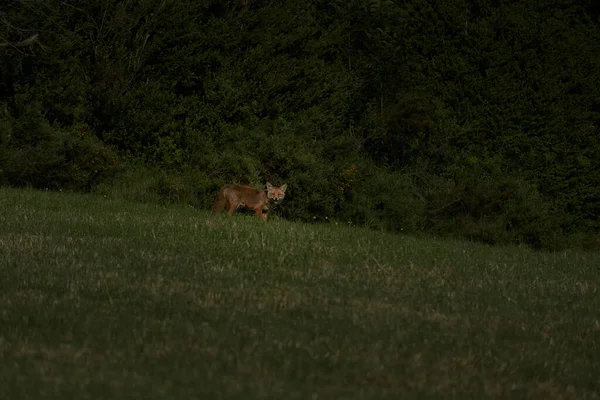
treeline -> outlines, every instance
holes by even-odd
[[[555,249],[570,246],[598,246],[600,203],[600,33],[597,4],[573,0],[472,1],[468,0],[353,0],[297,1],[141,0],[135,1],[18,0],[0,3],[0,182],[5,185],[92,191],[144,201],[186,202],[202,209],[209,208],[219,187],[227,182],[289,184],[288,197],[275,212],[286,218],[310,221],[332,220],[386,229],[460,236],[490,243],[523,243],[539,248]]]

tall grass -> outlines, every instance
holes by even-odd
[[[600,254],[580,252],[542,253],[516,247],[502,248],[463,242],[410,237],[356,228],[293,223],[273,218],[267,224],[248,216],[215,215],[187,207],[164,207],[104,199],[98,196],[0,188],[0,386],[6,398],[118,398],[303,399],[496,398],[596,398],[600,395]]]

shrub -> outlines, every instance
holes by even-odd
[[[526,244],[536,248],[546,247],[556,241],[556,237],[563,235],[551,203],[544,199],[534,185],[518,177],[492,175],[475,177],[469,173],[453,178],[447,178],[445,184],[437,183],[429,195],[426,211],[428,229],[439,234],[450,234],[491,244],[508,243]]]
[[[20,118],[5,118],[0,126],[2,152],[0,153],[3,179],[4,183],[15,186],[30,186],[38,188],[90,190],[94,186],[114,173],[118,165],[116,155],[97,138],[93,134],[85,124],[76,124],[66,130],[56,126],[51,126],[34,105],[27,108]]]

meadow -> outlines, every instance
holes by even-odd
[[[4,398],[149,399],[340,399],[467,398],[555,398],[590,399],[600,397],[600,253],[578,251],[538,252],[522,247],[494,247],[462,241],[407,236],[333,224],[303,224],[272,218],[267,224],[243,213],[230,218],[189,207],[134,203],[92,195],[0,188],[0,385]]]

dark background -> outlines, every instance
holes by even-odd
[[[287,198],[275,212],[287,219],[343,222],[406,232],[428,232],[494,243],[524,243],[537,248],[598,247],[600,200],[599,136],[600,104],[600,56],[599,3],[592,1],[557,0],[487,1],[447,0],[213,1],[185,0],[95,1],[0,1],[0,184],[91,191],[144,201],[183,202],[208,210],[220,185],[229,183],[289,185]]]

